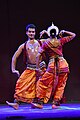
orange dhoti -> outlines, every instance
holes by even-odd
[[[36,96],[36,89],[37,77],[36,70],[30,69],[26,69],[21,75],[16,84],[14,97],[17,101],[28,102],[26,103],[31,103]],[[44,101],[47,102],[48,100],[48,99],[45,95]],[[40,78],[42,75],[44,74],[40,75]],[[43,70],[42,74],[44,72]]]
[[[55,72],[55,63],[54,59],[52,59],[50,60],[46,71],[42,77],[43,78],[41,78],[38,80],[36,90],[38,99],[39,98],[46,98],[44,97],[49,98],[46,100],[49,100],[50,97],[53,89],[54,89],[54,98],[52,99],[56,99],[61,100],[62,96],[63,98],[64,89],[66,85],[67,77],[68,79],[69,68],[68,64],[64,58],[62,57],[60,57],[58,61],[58,76],[54,76],[56,75]],[[55,82],[57,82],[56,87],[55,86]],[[58,82],[57,80],[58,78]]]
[[[27,102],[30,103],[31,102],[34,97],[35,99],[36,93],[36,71],[35,70],[27,69],[21,74],[21,75],[16,84],[15,92],[14,97],[16,99],[19,101]]]

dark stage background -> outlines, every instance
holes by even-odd
[[[18,46],[24,42],[25,42],[26,38],[25,29],[26,25],[30,23],[34,23],[37,27],[37,33],[36,38],[38,38],[39,32],[51,25],[52,21],[56,26],[58,26],[60,30],[62,29],[71,31],[76,33],[76,35],[75,39],[68,43],[64,45],[63,49],[64,53],[64,56],[70,65],[70,73],[69,77],[65,91],[65,96],[67,100],[68,101],[73,102],[80,101],[80,8],[79,1],[75,0],[76,1],[70,0],[45,0],[0,0],[0,104],[5,103],[6,100],[13,101],[13,97],[15,85],[17,80],[17,76],[11,72],[11,59],[15,51],[17,50]],[[21,70],[19,71],[21,72],[23,71],[25,66],[24,66],[22,58],[22,55],[21,55],[18,60],[17,65],[17,69]]]

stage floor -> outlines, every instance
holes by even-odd
[[[60,119],[63,120],[63,119],[67,120],[66,119],[70,120],[68,119],[80,119],[80,104],[78,103],[64,103],[66,104],[61,104],[61,106],[57,109],[52,109],[51,104],[44,104],[44,105],[43,109],[32,109],[30,104],[20,104],[19,108],[18,110],[14,110],[13,108],[5,104],[6,105],[2,105],[1,103],[0,108],[0,120],[39,120],[43,119],[48,120],[54,119],[54,120],[58,119],[56,120]]]

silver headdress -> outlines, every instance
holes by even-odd
[[[56,31],[56,35],[58,35],[59,31],[58,27],[53,24],[53,21],[52,24],[49,28],[48,26],[47,32],[50,37],[50,31],[53,29],[57,30]]]

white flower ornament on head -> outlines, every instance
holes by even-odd
[[[49,28],[48,26],[47,32],[50,37],[50,31],[53,29],[57,30],[56,31],[56,35],[58,35],[59,31],[58,27],[53,24],[53,21],[52,24]]]

